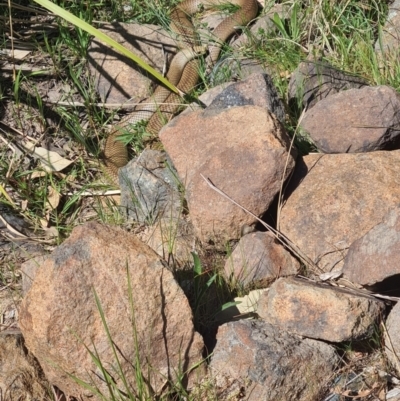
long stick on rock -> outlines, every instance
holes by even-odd
[[[320,268],[306,255],[286,236],[263,221],[257,216],[234,200],[221,190],[215,186],[209,178],[204,177],[204,174],[199,174],[203,179],[212,189],[247,213],[253,217],[259,222],[266,228],[273,233],[278,241],[284,246],[290,249],[307,267],[317,275],[324,271]]]

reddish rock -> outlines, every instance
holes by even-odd
[[[38,269],[43,262],[47,259],[48,255],[38,255],[28,260],[21,264],[22,284],[22,291],[25,296],[30,288],[35,276]]]
[[[221,400],[244,398],[248,401],[275,401],[279,400],[292,401],[320,401],[333,372],[339,360],[333,347],[327,344],[289,334],[265,322],[257,321],[242,320],[225,324],[219,328],[217,336],[217,344],[214,350],[210,366],[210,373],[215,382],[216,392]]]
[[[265,232],[255,232],[243,236],[226,262],[225,267],[225,275],[239,285],[246,287],[250,285],[260,287],[266,287],[273,281],[279,277],[284,276],[293,275],[297,273],[300,267],[299,262],[291,256],[275,238],[271,233]]]
[[[372,333],[376,323],[384,310],[384,304],[372,297],[360,295],[338,287],[333,287],[293,278],[281,278],[276,281],[266,293],[262,293],[258,305],[257,313],[264,320],[279,327],[280,329],[306,337],[333,342],[339,342],[362,339],[367,337]]]
[[[176,380],[176,375],[187,370],[201,360],[203,344],[201,337],[193,330],[192,315],[187,299],[170,272],[165,268],[155,253],[134,236],[120,229],[108,227],[95,223],[89,223],[74,229],[69,239],[56,249],[38,271],[32,286],[21,305],[19,323],[28,348],[38,359],[49,381],[67,394],[88,396],[88,391],[79,386],[67,373],[87,382],[93,381],[104,394],[108,394],[105,384],[100,378],[102,373],[94,364],[86,346],[97,353],[104,367],[115,366],[116,362],[94,296],[95,291],[101,304],[112,340],[117,348],[124,375],[134,390],[136,385],[135,376],[137,372],[131,361],[139,361],[145,383],[158,393],[168,379]],[[188,379],[191,384],[202,371],[197,368]],[[116,374],[117,386],[122,385]]]
[[[286,179],[294,167],[294,157],[288,155],[290,141],[282,126],[276,118],[265,109],[254,106],[244,106],[221,110],[213,110],[198,111],[177,117],[161,131],[160,138],[186,188],[186,193],[190,214],[197,236],[204,242],[211,240],[217,243],[240,236],[240,230],[243,225],[253,225],[256,220],[216,192],[212,190],[202,178],[201,174],[240,204],[257,215],[262,215],[268,208],[280,188],[282,179]]]
[[[382,220],[385,214],[400,202],[400,188],[399,184],[400,168],[400,151],[379,151],[370,153],[327,155],[313,154],[300,159],[287,193],[288,198],[281,211],[280,230],[324,271],[341,270],[349,246]]]
[[[351,153],[368,152],[383,149],[392,149],[399,140],[400,130],[400,117],[398,111],[400,107],[400,96],[393,88],[386,86],[370,87],[366,86],[360,89],[350,89],[330,96],[320,101],[311,109],[305,113],[301,126],[310,136],[319,150],[325,153]]]
[[[343,276],[352,282],[357,283],[363,286],[371,286],[400,273],[400,208],[396,207],[385,216],[383,222],[375,226],[367,233],[363,237],[352,243],[345,258],[343,270]]]

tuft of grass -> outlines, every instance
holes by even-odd
[[[142,355],[143,351],[140,347],[136,325],[135,307],[132,292],[132,287],[129,273],[127,268],[128,291],[129,301],[129,310],[132,327],[132,340],[135,350],[135,358],[132,362],[132,369],[134,372],[134,382],[129,382],[121,362],[121,358],[124,358],[114,341],[100,300],[95,290],[93,292],[96,304],[109,345],[113,355],[113,361],[108,368],[102,360],[94,343],[89,345],[83,344],[91,358],[96,370],[104,383],[107,390],[103,390],[93,381],[86,381],[76,376],[66,372],[68,376],[83,388],[104,401],[120,401],[124,400],[137,401],[151,401],[186,400],[184,401],[194,400],[186,390],[183,381],[188,372],[184,372],[180,365],[176,373],[177,380],[173,382],[166,380],[162,390],[162,394],[155,394],[150,385],[152,375],[157,374],[153,370],[151,366],[144,367],[141,362],[148,359]],[[205,391],[199,388],[196,397]],[[199,366],[194,366],[189,369],[191,370]]]

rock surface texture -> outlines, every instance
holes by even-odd
[[[143,379],[154,392],[159,392],[169,378],[174,380],[179,372],[184,372],[202,360],[202,337],[193,330],[191,311],[187,299],[169,271],[163,265],[156,254],[135,237],[121,230],[94,223],[89,223],[74,229],[69,239],[56,249],[45,263],[40,267],[30,290],[22,303],[19,322],[28,348],[38,359],[49,381],[67,394],[87,396],[79,385],[66,374],[69,373],[89,383],[92,379],[104,394],[108,394],[99,368],[95,366],[85,345],[94,352],[94,346],[103,366],[117,368],[115,358],[95,301],[95,292],[101,304],[112,340],[117,348],[124,375],[135,391],[135,369],[131,363],[136,360],[140,361],[142,372],[148,372],[149,376]],[[201,372],[198,368],[188,379],[191,384]],[[117,386],[124,390],[116,373]],[[135,345],[135,333],[138,339]]]
[[[382,222],[374,227],[361,238],[352,243],[347,254],[344,262],[343,273],[344,277],[355,283],[369,287],[386,280],[393,280],[398,286],[398,280],[400,273],[400,208],[397,206],[388,213],[384,218]]]
[[[242,225],[251,225],[255,223],[255,219],[239,209],[232,203],[210,188],[202,176],[211,180],[213,184],[243,206],[250,210],[256,215],[262,215],[268,208],[280,188],[281,180],[287,178],[294,166],[294,156],[288,155],[289,138],[278,120],[264,108],[253,106],[245,106],[226,109],[213,109],[195,112],[178,117],[160,131],[160,139],[171,158],[186,189],[186,196],[192,220],[197,237],[206,242],[211,240],[215,242],[232,238],[239,238]],[[187,139],[188,127],[190,127],[190,140]]]
[[[398,112],[400,105],[400,96],[393,88],[386,86],[369,87],[365,86],[360,89],[350,89],[330,96],[318,102],[313,108],[306,112],[300,126],[309,134],[319,150],[325,153],[355,153],[373,151],[383,149],[392,149],[399,145],[400,125],[400,116]]]
[[[262,293],[258,305],[257,313],[265,321],[278,327],[282,330],[310,338],[319,339],[331,342],[339,342],[362,339],[368,337],[372,332],[384,309],[384,304],[372,297],[364,296],[344,289],[322,285],[293,278],[280,278],[270,288],[268,292]]]
[[[381,151],[359,154],[348,154],[326,155],[314,154],[306,156],[299,160],[288,194],[288,198],[281,211],[281,231],[324,271],[340,270],[349,246],[382,220],[386,213],[400,202],[400,150],[389,152]]]
[[[270,76],[266,74],[257,73],[242,81],[230,84],[218,95],[215,98],[208,107],[208,111],[215,109],[227,109],[233,107],[244,106],[248,105],[257,106],[265,108],[275,115],[282,124],[286,117],[284,105],[278,94],[276,89]]]
[[[386,322],[385,339],[385,351],[388,358],[398,374],[400,374],[400,363],[399,359],[400,343],[400,303],[397,303],[393,308],[388,317]]]
[[[222,399],[238,399],[243,398],[249,401],[304,401],[319,400],[318,396],[323,393],[331,375],[339,360],[333,347],[327,344],[289,334],[265,322],[243,320],[243,321],[227,323],[219,328],[217,336],[217,343],[210,366],[211,372],[216,384],[217,392]]]
[[[400,39],[400,14],[398,11],[400,7],[400,0],[394,0],[389,6],[389,10],[387,18],[383,27],[382,32],[379,38],[376,42],[375,46],[375,50],[379,56],[381,52],[387,57],[391,57],[395,60],[398,56]]]
[[[136,65],[130,58],[123,56],[115,50],[94,39],[91,44],[89,51],[89,65],[92,73],[96,80],[96,88],[102,100],[108,103],[137,103],[151,95],[151,81],[145,72]],[[102,31],[142,59],[151,66],[161,72],[166,60],[165,54],[169,60],[177,50],[176,41],[168,35],[166,31],[158,26],[129,23],[118,23],[111,25],[102,25]]]
[[[171,162],[165,152],[149,149],[145,149],[140,156],[132,160],[119,171],[119,180],[121,191],[121,209],[127,219],[137,221],[143,223],[151,224],[158,219],[178,219],[182,208],[182,196],[178,190],[178,180],[174,169]]]
[[[271,233],[265,232],[254,232],[246,235],[242,237],[227,261],[224,269],[226,277],[241,286],[246,287],[250,285],[255,285],[259,287],[266,287],[277,278],[283,276],[294,275],[299,271],[300,265],[298,261],[291,256],[275,238]]]
[[[343,72],[326,63],[318,62],[306,61],[299,64],[299,65],[292,75],[289,84],[288,92],[289,102],[295,105],[300,101],[305,108],[309,110],[321,100],[339,92],[353,88],[360,88],[367,85],[365,80]]]

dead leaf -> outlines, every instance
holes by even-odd
[[[43,218],[41,219],[40,220],[41,227],[45,230],[48,228],[48,220]]]
[[[46,176],[47,173],[44,171],[33,171],[35,172],[31,173],[30,178],[33,179],[40,178]]]
[[[60,195],[58,191],[52,187],[50,186],[48,186],[48,192],[46,204],[46,209],[54,210],[55,209],[58,207],[60,200]]]
[[[30,151],[33,151],[33,157],[40,160],[42,166],[44,170],[48,172],[61,171],[72,163],[72,161],[64,158],[57,153],[58,152],[50,151],[42,147],[36,147],[32,142],[28,142],[23,146]]]
[[[22,211],[26,211],[28,205],[28,201],[26,200],[22,200],[21,203],[21,209]]]
[[[330,279],[333,280],[341,276],[342,275],[342,271],[336,271],[334,272],[329,272],[321,274],[319,277],[322,281],[325,281]]]
[[[6,49],[7,50],[2,50],[1,54],[2,53],[6,53],[9,58],[13,57],[15,61],[16,60],[21,60],[29,54],[32,52],[29,50],[22,50],[14,49],[13,51]]]

